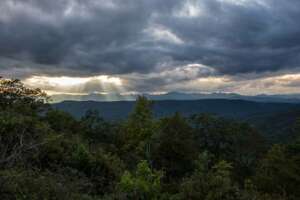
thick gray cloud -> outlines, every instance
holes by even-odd
[[[89,76],[103,74],[125,76],[129,74],[142,74],[149,77],[147,82],[131,80],[139,90],[157,85],[171,84],[172,80],[171,76],[151,77],[151,74],[197,63],[213,68],[214,74],[222,75],[241,76],[246,73],[263,74],[267,72],[271,72],[295,70],[300,67],[300,27],[298,21],[300,17],[300,0],[204,0],[150,0],[50,0],[1,0],[0,5],[0,74],[21,77],[26,77],[39,74],[53,76]],[[204,74],[197,73],[200,78]],[[194,75],[189,78],[197,79]],[[178,82],[176,76],[173,81]],[[185,81],[190,77],[183,77]]]

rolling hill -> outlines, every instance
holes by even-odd
[[[300,94],[274,95],[269,95],[263,94],[251,96],[244,95],[233,93],[194,93],[172,92],[161,94],[148,94],[146,93],[141,95],[148,97],[146,98],[159,101],[164,100],[184,100],[182,101],[191,100],[218,99],[238,100],[242,100],[260,102],[266,102],[289,103],[300,103]],[[109,93],[106,94],[94,93],[83,95],[76,95],[64,94],[52,95],[51,98],[54,102],[61,102],[65,100],[72,101],[98,101],[102,102],[121,101],[134,101],[139,94],[131,94]]]
[[[203,100],[168,100],[154,101],[153,110],[155,117],[162,117],[171,115],[178,112],[185,116],[188,116],[193,114],[208,113],[215,114],[222,117],[235,119],[239,121],[244,121],[256,127],[269,141],[282,142],[289,140],[294,134],[293,129],[296,121],[300,116],[300,104],[286,103],[258,102],[242,100],[214,99],[207,99]],[[135,101],[96,102],[98,101],[66,101],[52,105],[54,108],[68,112],[77,118],[81,117],[89,110],[98,110],[103,119],[116,121],[124,119],[130,114],[134,106]]]
[[[258,116],[276,113],[294,109],[300,109],[300,104],[282,103],[274,103],[256,102],[241,100],[215,99],[207,99],[203,100],[183,100],[179,101],[175,100],[170,100],[154,101],[153,110],[155,116],[160,117],[167,116],[178,112],[186,116],[199,113],[210,113],[225,117],[240,119],[246,119],[252,116]],[[64,102],[53,104],[53,107],[70,113],[74,116],[79,118],[84,115],[87,110],[98,110],[102,117],[108,120],[118,120],[127,117],[133,108],[135,102],[133,101],[98,102],[94,101],[64,101]]]

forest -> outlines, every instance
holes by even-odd
[[[293,126],[294,135],[289,140],[276,143],[265,138],[261,132],[245,122],[228,119],[209,114],[195,114],[187,117],[177,113],[171,116],[159,118],[153,116],[152,106],[156,103],[143,96],[138,97],[133,110],[126,119],[112,122],[104,120],[97,111],[91,110],[79,119],[66,112],[55,109],[50,104],[51,100],[42,90],[28,88],[19,80],[0,78],[0,200],[7,200],[144,200],[300,200],[300,121]]]

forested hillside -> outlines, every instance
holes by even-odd
[[[62,200],[69,199],[98,200],[102,199],[129,200],[238,200],[300,200],[300,131],[295,120],[293,136],[284,143],[279,144],[266,140],[258,130],[246,123],[235,119],[224,118],[208,114],[201,114],[193,113],[189,116],[176,113],[170,116],[155,117],[152,109],[153,102],[142,96],[138,98],[129,115],[122,120],[110,121],[105,121],[97,111],[89,110],[81,117],[76,118],[67,112],[56,110],[48,104],[48,96],[40,90],[27,88],[18,80],[0,79],[0,199],[48,200],[53,199]]]
[[[297,120],[300,115],[300,104],[292,103],[257,102],[241,100],[215,99],[207,99],[205,100],[174,100],[154,101],[151,109],[154,117],[157,119],[171,116],[178,112],[183,116],[188,118],[189,117],[196,114],[210,114],[229,119],[237,120],[241,122],[246,122],[257,129],[261,135],[271,142],[284,142],[290,140],[293,136],[296,123]],[[109,121],[115,121],[124,120],[129,116],[135,105],[135,102],[130,101],[110,102],[106,102],[84,101],[80,102],[72,101],[65,101],[57,104],[51,104],[54,108],[69,113],[76,118],[79,119],[85,115],[87,111],[92,110],[97,111],[101,117]]]
[[[258,116],[264,116],[286,111],[291,110],[300,110],[300,104],[292,103],[275,103],[257,102],[241,100],[217,99],[206,99],[204,100],[163,100],[153,101],[155,102],[152,107],[153,115],[157,118],[169,116],[179,112],[184,116],[189,116],[194,114],[205,113],[216,114],[216,115],[228,118],[245,119],[252,118]],[[136,102],[130,101],[102,102],[90,101],[64,101],[53,105],[54,108],[67,112],[78,118],[82,117],[88,110],[97,110],[104,119],[111,120],[118,120],[127,118],[133,109]]]

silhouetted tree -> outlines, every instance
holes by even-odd
[[[25,87],[23,83],[20,80],[16,79],[13,80],[9,79],[4,79],[0,77],[0,109],[2,110],[7,109],[11,109],[13,108],[19,112],[22,111],[29,110],[29,112],[33,113],[33,111],[39,111],[43,108],[45,107],[45,103],[47,103],[49,99],[49,97],[42,90],[38,89],[32,89]]]

